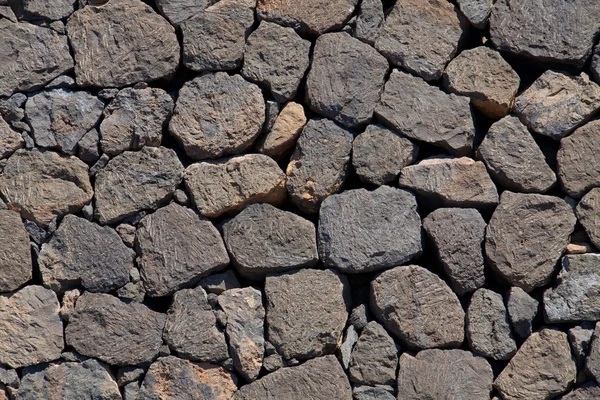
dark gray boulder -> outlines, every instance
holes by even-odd
[[[372,321],[363,329],[357,342],[352,351],[351,360],[349,366],[349,374],[351,382],[360,384],[373,385],[393,385],[396,380],[396,371],[398,363],[398,356],[399,348],[393,339],[379,323]]]

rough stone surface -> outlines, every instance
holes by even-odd
[[[87,163],[91,164],[96,162],[100,157],[99,144],[100,140],[100,136],[98,130],[94,128],[87,132],[79,141],[77,145],[78,151],[78,158]]]
[[[560,140],[560,147],[557,154],[557,174],[562,187],[571,197],[578,198],[582,197],[588,190],[594,187],[600,186],[600,121],[592,121],[577,129],[569,136]]]
[[[527,338],[532,332],[532,326],[533,320],[537,314],[539,302],[527,294],[524,290],[519,287],[511,287],[511,288],[508,294],[507,305],[507,309],[514,332],[518,334],[522,338]]]
[[[347,371],[351,360],[352,350],[354,346],[358,340],[359,336],[354,326],[353,325],[349,325],[345,332],[343,340],[339,348],[338,353],[338,357],[344,369]]]
[[[418,78],[399,70],[394,70],[386,84],[378,105],[375,109],[375,113],[383,122],[410,139],[414,139],[439,146],[456,155],[468,155],[472,150],[475,131],[468,98],[445,93],[439,89],[430,85]]]
[[[573,328],[569,329],[568,333],[569,341],[571,345],[572,352],[575,358],[578,368],[584,366],[586,358],[588,354],[594,331],[595,323],[591,322],[585,322],[580,325]]]
[[[371,385],[394,385],[396,378],[396,370],[398,362],[398,354],[399,348],[394,341],[386,331],[379,323],[372,321],[363,329],[359,338],[352,352],[352,356],[349,368],[350,380],[355,383]]]
[[[8,125],[8,124],[0,115],[0,159],[8,158],[12,154],[17,150],[24,147],[24,141],[20,135]]]
[[[584,228],[587,235],[592,243],[596,248],[600,248],[600,216],[598,211],[600,208],[600,188],[594,188],[585,195],[578,204],[575,210],[579,222]]]
[[[494,4],[494,0],[458,0],[458,5],[462,13],[469,21],[473,26],[479,29],[484,29],[487,25]]]
[[[380,33],[380,31],[385,19],[383,5],[380,0],[362,0],[360,4],[360,9],[357,15],[353,32],[353,36],[362,41],[373,46]]]
[[[560,398],[560,400],[592,400],[600,398],[600,388],[597,384],[592,382],[588,382],[580,387],[571,391],[571,392]]]
[[[9,3],[14,9],[16,15],[23,20],[38,20],[43,19],[52,21],[67,18],[74,10],[74,6],[77,0],[61,0],[50,3],[38,0],[10,0]]]
[[[600,378],[600,323],[596,322],[595,329],[591,340],[589,349],[589,353],[586,360],[585,371],[587,375],[593,378],[597,382]]]
[[[464,341],[464,324],[465,314],[456,295],[452,291],[438,276],[419,266],[402,266],[380,273],[371,283],[371,309],[377,319],[391,332],[410,348],[421,349],[436,347],[453,347],[458,346]]]
[[[493,214],[486,231],[485,253],[489,266],[512,285],[517,286],[528,292],[537,287],[547,284],[551,279],[558,261],[569,241],[569,235],[573,232],[576,220],[573,210],[565,201],[557,197],[534,194],[523,194],[504,191],[501,197],[500,202]]]
[[[179,26],[184,21],[205,10],[209,6],[216,2],[213,0],[156,0],[156,5],[161,14],[170,22],[175,26]]]
[[[0,210],[0,236],[2,239],[0,246],[0,292],[9,292],[17,289],[32,278],[32,260],[30,248],[30,239],[27,231],[24,226],[18,213],[8,210]]]
[[[228,270],[224,272],[212,274],[202,279],[198,282],[198,286],[202,287],[207,293],[213,293],[218,295],[229,289],[234,289],[241,288],[240,282],[238,280],[233,270]]]
[[[410,192],[386,186],[382,186],[371,193],[364,189],[349,190],[341,194],[332,196],[324,201],[320,211],[318,231],[319,252],[322,263],[329,267],[335,267],[345,273],[358,273],[376,271],[405,263],[422,254],[421,224],[414,195]],[[394,235],[388,234],[395,231]]]
[[[383,388],[381,387],[359,386],[355,386],[353,389],[353,400],[396,400],[395,396]]]
[[[279,159],[293,149],[297,140],[301,133],[307,121],[302,105],[291,101],[285,105],[275,120],[271,128],[266,135],[262,136],[258,141],[256,146],[258,151],[275,159]]]

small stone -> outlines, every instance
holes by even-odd
[[[595,323],[591,322],[585,322],[580,325],[573,328],[569,329],[568,334],[569,340],[573,354],[575,357],[578,367],[584,366],[586,358],[588,354],[590,344],[593,336]]]
[[[24,223],[25,228],[27,231],[31,240],[38,245],[42,245],[46,240],[49,235],[46,230],[39,226],[33,221],[25,220]]]
[[[447,94],[436,87],[429,85],[421,79],[396,69],[392,71],[378,105],[375,109],[375,114],[387,125],[408,138],[440,146],[455,155],[469,155],[472,150],[475,131],[468,98],[451,94]]]
[[[596,248],[600,248],[600,216],[598,211],[600,208],[600,188],[594,188],[585,195],[578,204],[575,210],[579,223],[583,226],[591,242]]]
[[[262,132],[265,133],[269,133],[279,113],[280,109],[280,104],[275,101],[271,100],[267,100],[265,106],[265,121],[263,125]]]
[[[508,295],[507,304],[507,308],[513,329],[521,338],[525,339],[531,335],[532,331],[532,324],[534,319],[537,314],[539,302],[527,294],[524,290],[519,287],[511,287]]]
[[[582,254],[591,253],[595,251],[594,247],[590,244],[586,242],[579,242],[577,243],[569,243],[566,248],[565,251],[566,254]]]
[[[36,20],[43,19],[52,21],[64,19],[68,17],[73,13],[76,0],[61,0],[53,2],[50,4],[45,1],[35,0],[11,0],[10,3],[19,19],[24,20]]]
[[[98,160],[94,163],[92,167],[89,168],[89,176],[91,177],[95,177],[100,170],[101,170],[107,165],[110,158],[107,154],[102,154]]]
[[[460,346],[464,339],[464,324],[465,314],[457,297],[447,285],[436,275],[422,267],[412,265],[393,268],[378,275],[371,283],[371,309],[377,319],[404,344],[411,348],[420,349],[436,347],[453,347]]]
[[[396,400],[395,396],[383,388],[379,387],[361,386],[353,386],[353,400]]]
[[[414,195],[410,192],[386,186],[382,186],[372,192],[362,189],[349,190],[326,199],[321,208],[318,227],[319,254],[324,266],[337,268],[344,273],[361,273],[375,271],[403,264],[422,254],[421,223]],[[388,234],[395,231],[394,235]]]
[[[275,159],[279,159],[286,155],[290,150],[294,148],[296,141],[300,135],[307,121],[302,105],[292,101],[286,104],[277,117],[274,123],[268,133],[259,139],[256,147],[258,151]]]
[[[77,300],[80,296],[82,294],[80,290],[76,288],[76,289],[69,290],[64,293],[62,299],[62,304],[60,310],[60,316],[64,321],[68,322],[75,309],[75,305]]]
[[[352,309],[349,318],[349,323],[355,327],[360,332],[367,324],[369,320],[368,313],[367,304],[361,304]]]
[[[494,0],[458,0],[458,5],[462,13],[476,29],[483,29],[487,26],[490,15],[494,5]]]
[[[589,382],[572,391],[560,398],[560,400],[594,400],[600,397],[600,386],[593,382]]]
[[[20,134],[12,129],[0,115],[0,159],[8,158],[12,154],[17,150],[24,147],[25,142],[22,138]]]
[[[100,140],[100,136],[98,131],[94,128],[87,132],[79,141],[77,145],[78,151],[78,157],[85,162],[91,164],[95,163],[100,157],[99,144]]]
[[[83,216],[86,220],[91,221],[93,220],[94,213],[93,204],[91,203],[89,203],[83,207],[81,212]]]
[[[110,101],[116,97],[119,91],[119,89],[113,88],[106,88],[108,89],[103,89],[98,92],[98,97],[103,100],[107,102]]]
[[[134,282],[129,282],[123,286],[116,291],[117,296],[121,299],[128,301],[133,301],[141,303],[145,300],[146,293],[144,285],[142,282],[132,283]]]
[[[176,189],[174,193],[174,200],[179,204],[183,206],[189,205],[189,198],[185,191],[180,189]]]
[[[140,367],[134,366],[127,366],[119,368],[117,375],[117,382],[120,387],[126,386],[128,383],[135,382],[142,379],[146,371],[145,369]]]
[[[266,371],[270,373],[275,371],[283,367],[283,362],[282,357],[278,354],[271,354],[273,355],[266,356],[263,360],[263,367]]]
[[[399,348],[394,341],[386,331],[379,323],[372,320],[363,330],[352,352],[352,356],[349,370],[350,380],[354,383],[373,385],[393,385],[396,380],[396,370],[398,362],[398,354]]]
[[[30,240],[28,232],[25,228],[18,213],[10,210],[0,210],[0,236],[2,239],[0,246],[0,292],[9,292],[17,289],[32,278],[32,260],[30,248]]]
[[[198,282],[198,286],[202,287],[207,293],[213,293],[219,295],[225,291],[231,289],[242,288],[233,270],[228,270],[224,272],[212,274],[202,279]]]
[[[71,77],[67,75],[60,75],[45,86],[45,89],[61,89],[59,88],[68,89],[75,89],[77,86],[75,80]]]
[[[353,348],[358,340],[359,336],[354,326],[350,325],[346,330],[343,341],[339,348],[338,357],[344,369],[348,370],[350,364],[352,353]]]
[[[215,2],[215,0],[156,0],[156,5],[161,14],[173,25],[177,27],[183,22],[198,14],[203,11],[209,6]]]
[[[589,353],[587,357],[586,362],[585,371],[587,375],[593,378],[597,382],[600,378],[600,323],[596,322],[594,331],[589,347]]]
[[[0,99],[0,112],[6,121],[7,122],[11,123],[14,121],[22,121],[25,117],[25,113],[23,108],[25,103],[27,99],[26,95],[22,93],[16,93],[11,96],[7,98]]]
[[[251,204],[262,203],[281,204],[285,199],[287,194],[285,186],[286,176],[275,161],[267,156],[259,154],[247,154],[213,161],[194,163],[185,170],[184,179],[185,184],[195,206],[202,215],[208,217],[217,217],[223,214],[240,210]]]
[[[135,238],[136,227],[126,223],[122,223],[116,227],[116,231],[119,235],[124,243],[129,247],[133,247]]]
[[[0,17],[4,17],[12,22],[17,23],[18,21],[16,16],[10,6],[11,5],[5,5],[1,3],[0,4]],[[2,394],[4,392],[0,391],[1,395]],[[6,0],[5,3],[8,4]]]
[[[18,374],[16,370],[12,369],[2,366],[0,369],[0,382],[4,385],[11,388],[18,389],[20,384],[20,379]]]
[[[379,36],[383,24],[385,20],[383,5],[381,0],[361,0],[360,9],[356,19],[353,31],[353,36],[362,41],[371,45],[374,45],[376,40]]]

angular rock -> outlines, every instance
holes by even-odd
[[[491,367],[485,358],[474,356],[471,352],[457,349],[447,350],[432,349],[420,351],[415,357],[405,353],[400,357],[398,379],[398,388],[399,398],[409,400],[432,399],[443,399],[480,400],[489,399],[492,388],[493,375]]]
[[[198,286],[202,287],[207,293],[213,293],[219,295],[225,291],[231,289],[235,289],[242,288],[233,270],[227,270],[221,273],[212,274],[202,279],[198,282]]]
[[[352,352],[352,356],[349,368],[350,380],[355,383],[371,385],[394,385],[396,378],[396,370],[398,362],[398,354],[399,348],[383,327],[378,323],[372,320],[363,330]]]
[[[316,213],[319,209],[321,203],[324,199],[340,190],[348,171],[353,137],[351,132],[326,119],[312,119],[305,126],[298,140],[296,147],[286,171],[287,177],[286,186],[292,202],[303,211],[309,213]]]
[[[47,1],[39,0],[11,0],[9,1],[19,19],[30,20],[36,20],[43,19],[52,21],[64,19],[68,17],[73,13],[76,0],[60,0],[49,3]]]
[[[373,46],[380,33],[380,31],[385,19],[383,5],[380,0],[362,0],[360,6],[360,10],[357,16],[353,32],[353,36],[362,41]]]
[[[486,223],[477,210],[473,209],[447,208],[440,208],[429,214],[423,221],[423,227],[432,243],[437,256],[450,280],[452,288],[459,296],[473,291],[483,286],[485,281],[484,268],[484,259],[482,247],[485,236]]]
[[[552,70],[548,70],[541,76],[527,89],[517,97],[513,109],[523,123],[535,132],[558,140],[589,120],[600,108],[600,86],[590,80],[587,74],[583,73],[577,76],[570,75]]]
[[[76,302],[82,293],[78,288],[72,290],[66,291],[63,295],[61,302],[60,315],[63,320],[64,321],[68,322],[70,318],[74,311]]]
[[[148,5],[139,0],[122,0],[105,4],[101,6],[90,5],[78,10],[69,18],[66,27],[75,60],[75,73],[77,84],[81,86],[112,87],[121,87],[140,82],[147,82],[172,76],[179,64],[180,49],[174,28]],[[102,40],[98,38],[110,38],[110,40]]]
[[[17,150],[8,160],[0,177],[0,193],[10,209],[20,212],[22,217],[33,221],[44,228],[56,217],[61,217],[66,214],[78,212],[91,200],[94,192],[88,178],[88,166],[75,157],[66,157],[50,151],[26,150]]]
[[[375,43],[375,48],[382,54],[389,59],[392,64],[403,68],[419,76],[428,81],[434,81],[441,77],[444,67],[455,55],[468,25],[455,6],[445,0],[435,0],[424,2],[417,0],[398,0],[387,18]]]
[[[458,346],[464,341],[464,324],[465,314],[456,295],[452,291],[438,276],[421,267],[412,265],[393,268],[378,275],[371,283],[371,309],[377,319],[404,344],[411,348],[420,349],[436,347],[453,347]]]
[[[287,195],[285,185],[286,176],[275,161],[268,156],[257,154],[249,154],[229,158],[192,164],[186,170],[184,176],[185,185],[196,207],[201,214],[207,217],[217,217],[223,214],[242,209],[248,205],[256,203],[265,203],[278,204],[284,201]]]
[[[338,195],[331,196],[323,203],[320,211],[318,229],[319,254],[324,266],[337,268],[344,273],[360,273],[380,270],[405,263],[422,254],[421,223],[414,195],[410,192],[386,186],[382,186],[371,193],[364,189],[349,190]],[[395,231],[394,235],[388,234]]]
[[[352,393],[354,400],[396,400],[395,396],[381,387],[359,386],[355,386]]]
[[[520,287],[527,292],[548,283],[554,274],[556,265],[569,241],[569,236],[573,232],[576,220],[573,210],[565,201],[557,197],[534,194],[523,194],[504,191],[487,227],[485,247],[486,258],[490,267],[512,285]]]
[[[515,355],[494,382],[494,386],[504,400],[548,399],[558,395],[564,393],[575,380],[577,371],[565,333],[550,329],[544,329],[539,332],[533,333],[523,344]]]
[[[294,148],[296,141],[300,135],[307,121],[302,105],[292,101],[287,103],[276,118],[271,128],[266,135],[262,136],[258,141],[256,147],[258,151],[275,159],[280,159],[290,150]]]
[[[203,11],[215,1],[213,0],[156,0],[156,5],[161,14],[174,26],[179,26],[184,21]]]
[[[583,226],[591,242],[596,248],[600,248],[600,216],[598,210],[600,210],[600,188],[594,188],[585,195],[578,204],[575,210],[579,223]]]
[[[251,145],[260,132],[265,118],[265,106],[261,91],[257,86],[246,81],[239,75],[230,76],[223,72],[203,75],[185,83],[180,91],[173,116],[170,122],[169,131],[182,145],[188,156],[196,160],[210,158],[214,158],[241,153]]]
[[[559,399],[561,400],[592,400],[600,398],[600,388],[597,384],[592,382],[589,382],[574,390],[573,390],[564,396]]]
[[[152,210],[169,201],[177,186],[182,181],[183,167],[176,154],[172,149],[161,147],[145,147],[141,150],[136,152],[125,152],[112,159],[96,176],[95,187],[95,218],[102,224],[111,224],[133,215],[142,210]]]
[[[571,345],[572,352],[575,358],[578,368],[584,366],[587,355],[588,355],[589,347],[591,343],[594,331],[595,323],[591,322],[585,322],[580,325],[573,328],[569,329],[568,333],[569,341]]]
[[[87,132],[80,140],[77,145],[78,151],[78,157],[85,162],[91,164],[96,162],[100,157],[99,147],[100,137],[99,132],[94,128]]]
[[[486,208],[498,204],[498,192],[483,163],[467,157],[456,158],[443,156],[426,158],[415,165],[406,167],[402,169],[399,180],[399,185],[413,191],[426,203],[451,207],[465,207]]]
[[[125,303],[110,294],[85,293],[77,301],[74,314],[70,318],[69,323],[65,329],[66,343],[82,355],[96,358],[116,366],[132,365],[149,362],[155,358],[162,343],[162,332],[165,321],[165,315],[153,311],[141,304],[135,302]]]
[[[350,301],[349,285],[345,277],[331,270],[302,269],[297,271],[267,275],[265,283],[266,309],[266,321],[268,340],[276,347],[277,351],[287,359],[295,358],[301,360],[334,353],[340,342],[342,333],[348,316]],[[299,298],[305,299],[301,302],[297,302]]]
[[[344,370],[348,370],[349,366],[351,360],[352,350],[354,346],[358,340],[359,336],[354,326],[353,325],[349,325],[344,335],[344,338],[339,348],[338,354],[338,358],[343,366]]]
[[[30,246],[30,239],[27,231],[24,226],[18,213],[8,210],[0,210],[0,236],[2,239],[0,246],[0,292],[9,292],[17,289],[32,278],[32,270],[33,270]]]
[[[375,109],[375,114],[387,125],[409,138],[440,146],[455,155],[467,155],[471,153],[475,131],[468,98],[445,93],[436,87],[430,86],[423,80],[398,70],[393,70],[382,94],[378,105]]]
[[[0,159],[8,158],[12,154],[17,150],[24,147],[24,141],[21,136],[8,125],[4,119],[0,115]]]
[[[539,302],[527,294],[524,290],[519,287],[511,287],[508,295],[507,304],[507,309],[513,329],[521,338],[526,339],[532,332],[532,324],[534,319],[537,314]]]
[[[306,84],[306,100],[312,110],[345,126],[352,127],[369,122],[382,92],[385,81],[385,76],[389,67],[387,60],[373,48],[346,33],[342,32],[322,35],[317,40],[313,51],[311,68],[308,74]]]
[[[491,176],[501,185],[507,189],[520,192],[547,192],[556,182],[556,176],[547,163],[543,153],[525,126],[514,116],[507,116],[491,126],[483,141],[477,150],[477,155],[486,165]]]
[[[462,13],[469,21],[472,25],[478,29],[484,29],[488,22],[494,4],[494,0],[458,0],[458,5]]]
[[[175,203],[171,204],[142,219],[136,232],[136,248],[141,275],[147,294],[152,297],[169,295],[180,288],[193,285],[201,278],[211,273],[225,268],[230,262],[222,239],[217,229],[208,220],[201,218],[191,210]]]
[[[280,103],[284,103],[295,96],[299,85],[310,64],[309,57],[311,43],[301,38],[293,29],[265,21],[262,21],[259,26],[247,39],[244,52],[244,62],[241,74],[248,80],[266,86],[275,100]]]

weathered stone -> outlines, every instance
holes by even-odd
[[[220,160],[196,163],[189,166],[186,170],[184,176],[185,185],[196,207],[201,214],[207,217],[217,217],[223,214],[242,209],[248,205],[256,203],[265,203],[278,204],[284,201],[287,195],[285,186],[286,176],[275,161],[268,156],[257,154],[248,154]]]
[[[30,20],[38,20],[43,19],[52,21],[64,19],[68,17],[73,13],[76,0],[60,0],[49,3],[47,1],[39,0],[11,0],[9,1],[19,19]]]
[[[188,156],[194,159],[216,158],[243,152],[251,145],[260,132],[265,118],[265,106],[261,90],[255,85],[246,81],[239,75],[230,76],[223,72],[203,75],[185,83],[180,91],[173,116],[170,121],[169,130],[171,134],[175,136],[182,145]]]
[[[486,165],[491,176],[502,186],[510,190],[522,192],[547,192],[556,182],[556,176],[547,163],[544,155],[532,136],[524,125],[514,116],[507,116],[491,126],[483,141],[477,150],[477,155]]]
[[[98,160],[89,168],[89,176],[91,177],[95,177],[100,170],[101,170],[107,165],[110,158],[107,154],[102,154]]]
[[[398,399],[409,400],[436,399],[488,400],[492,389],[493,374],[490,365],[484,358],[475,356],[470,352],[462,350],[446,350],[433,349],[420,351],[415,357],[405,353],[400,357],[398,379]]]
[[[367,324],[369,320],[368,309],[368,305],[363,303],[353,308],[348,319],[350,324],[354,326],[357,330],[361,331]]]
[[[286,359],[294,358],[302,360],[334,353],[341,341],[342,334],[348,315],[350,303],[349,285],[345,277],[330,270],[300,269],[296,271],[267,275],[265,284],[266,306],[266,322],[268,339]],[[304,300],[298,303],[299,298]]]
[[[179,26],[184,21],[205,10],[209,6],[215,2],[215,0],[156,0],[156,5],[161,14],[172,24],[175,26]]]
[[[52,30],[27,23],[14,23],[6,19],[0,19],[0,36],[2,40],[0,47],[0,57],[3,61],[3,67],[0,71],[0,97],[9,96],[16,91],[31,91],[42,87],[56,77],[69,71],[73,68],[73,61],[69,52],[67,38]]]
[[[593,378],[597,383],[600,378],[600,323],[596,322],[595,329],[590,343],[589,352],[586,361],[585,371],[587,375]]]
[[[296,141],[300,135],[307,121],[302,105],[292,101],[286,104],[277,117],[268,133],[260,138],[256,146],[258,151],[278,160],[295,146]]]
[[[519,287],[511,287],[508,295],[507,304],[507,308],[513,329],[521,338],[527,338],[532,332],[532,326],[533,320],[537,314],[539,302],[527,294],[524,290]]]
[[[593,382],[589,382],[574,390],[563,396],[558,400],[594,400],[600,398],[600,386]]]
[[[135,366],[126,366],[118,369],[117,376],[116,376],[119,387],[125,386],[127,384],[131,382],[135,382],[142,379],[146,371],[144,368]]]
[[[244,55],[244,63],[241,73],[248,80],[265,86],[271,93],[274,99],[280,103],[284,103],[295,96],[299,85],[309,65],[310,42],[301,38],[293,29],[265,21],[262,21],[259,26],[247,39]]]
[[[20,212],[22,217],[36,222],[40,226],[45,227],[56,217],[61,217],[66,214],[77,212],[92,199],[93,190],[88,177],[88,168],[86,164],[74,157],[66,157],[50,151],[26,150],[17,150],[8,160],[0,177],[0,193],[10,209]]]
[[[552,277],[557,263],[569,241],[569,236],[574,230],[576,219],[572,209],[565,201],[557,197],[534,194],[523,194],[504,191],[488,225],[486,233],[485,252],[489,266],[512,285],[520,287],[527,292],[548,283]]]
[[[353,138],[352,133],[329,120],[323,119],[314,119],[309,121],[303,130],[297,142],[296,147],[286,171],[287,177],[287,187],[292,203],[307,213],[316,213],[319,209],[321,203],[324,199],[340,190],[347,173]]]
[[[371,45],[374,45],[375,41],[379,37],[380,31],[385,19],[383,5],[380,0],[361,0],[360,9],[356,19],[353,31],[353,36],[362,41]]]
[[[542,331],[534,333],[526,340],[515,355],[494,382],[494,386],[505,400],[549,399],[565,392],[575,380],[577,371],[565,333],[550,329],[543,329]]]
[[[0,354],[0,363],[7,365],[12,368],[18,368],[55,360],[59,358],[63,349],[63,328],[59,313],[60,305],[54,292],[41,286],[27,286],[16,292],[10,294],[0,295]]]
[[[482,246],[485,236],[486,223],[476,209],[440,208],[429,214],[423,221],[423,227],[432,243],[437,256],[450,280],[452,288],[457,294],[462,295],[473,291],[481,287],[485,283],[484,266],[484,260]]]
[[[600,108],[600,86],[590,80],[587,74],[582,73],[578,76],[574,76],[552,70],[548,70],[516,99],[513,109],[523,123],[535,132],[558,140],[589,120]]]
[[[78,157],[85,162],[91,164],[96,162],[100,157],[99,144],[100,140],[100,136],[98,131],[94,128],[87,132],[79,141],[77,145],[78,151]]]
[[[9,292],[17,289],[32,278],[32,259],[31,255],[29,234],[25,228],[18,213],[8,210],[0,210],[0,236],[2,240],[0,244],[0,292]]]
[[[353,389],[353,400],[396,400],[395,396],[383,388],[379,387],[361,386],[355,386]]]
[[[456,155],[467,155],[471,153],[475,131],[468,98],[445,93],[436,87],[430,86],[423,80],[395,69],[386,84],[378,105],[375,109],[375,113],[383,122],[410,139],[414,139],[439,146]]]
[[[472,25],[478,29],[484,29],[487,24],[494,4],[494,0],[458,0],[458,5],[462,13],[469,21]]]
[[[74,89],[78,86],[76,84],[75,79],[67,75],[60,75],[45,86],[45,89],[57,89],[61,88],[70,89]]]
[[[17,150],[24,147],[24,141],[19,133],[13,130],[4,119],[0,115],[0,159],[7,158]]]
[[[351,362],[349,368],[350,380],[355,383],[371,385],[394,385],[396,378],[396,370],[398,362],[398,354],[399,348],[383,327],[378,323],[372,320],[363,330],[352,352]]]
[[[600,188],[593,188],[584,196],[578,204],[575,210],[579,222],[584,228],[591,242],[596,248],[600,248],[600,217],[599,213],[600,207]]]
[[[301,365],[289,368],[284,368],[267,375],[248,385],[243,386],[234,396],[233,400],[258,400],[271,398],[275,399],[298,400],[310,399],[315,400],[348,400],[352,398],[352,391],[346,375],[336,358],[331,355],[311,359]]]
[[[5,120],[7,122],[11,123],[15,121],[19,121],[23,120],[25,116],[25,112],[23,108],[25,103],[27,99],[26,95],[22,93],[16,93],[11,96],[7,98],[0,99],[0,112]]]
[[[346,33],[341,32],[322,35],[317,40],[313,51],[311,68],[308,74],[306,84],[306,99],[311,109],[320,114],[334,120],[347,127],[352,127],[369,122],[382,92],[385,81],[385,76],[389,67],[387,60],[373,48]]]
[[[436,347],[451,347],[458,346],[464,341],[464,324],[465,314],[456,295],[452,291],[438,276],[421,267],[412,265],[393,268],[378,275],[371,283],[371,309],[375,316],[382,324],[405,344],[411,348],[422,349]]]
[[[125,152],[110,160],[106,166],[97,174],[95,184],[95,217],[102,224],[111,224],[133,215],[142,210],[155,209],[170,200],[177,186],[182,181],[183,167],[176,154],[173,150],[162,147],[145,147],[141,150],[136,152]]]
[[[364,189],[349,190],[338,195],[331,196],[322,205],[319,218],[318,235],[320,258],[325,266],[334,267],[345,273],[359,273],[376,271],[405,263],[422,254],[421,223],[414,195],[410,192],[386,186],[382,186],[371,193]],[[394,235],[388,234],[395,231]]]
[[[179,64],[180,49],[174,28],[148,5],[139,0],[121,0],[100,6],[90,5],[76,11],[69,19],[66,26],[70,44],[74,54],[76,82],[80,86],[121,87],[140,82],[147,82],[172,76]],[[99,38],[110,38],[110,40],[104,40]]]
[[[136,247],[142,280],[149,296],[163,296],[171,294],[180,288],[192,285],[201,278],[211,273],[225,268],[230,262],[220,234],[210,221],[199,217],[191,210],[175,203],[171,204],[142,219],[136,233]]]
[[[591,322],[585,322],[580,325],[573,328],[569,329],[568,333],[569,341],[571,345],[572,352],[575,358],[578,368],[580,368],[584,366],[586,358],[588,354],[594,331],[595,323]]]
[[[560,147],[557,154],[557,172],[562,188],[571,196],[575,198],[580,198],[590,189],[594,187],[600,186],[600,121],[592,121],[577,129],[569,136],[560,140]]]
[[[110,294],[84,293],[77,301],[74,313],[65,329],[66,343],[81,354],[99,359],[113,365],[122,366],[149,362],[157,355],[162,342],[162,332],[165,321],[165,315],[153,311],[141,304],[135,302],[125,303]]]
[[[344,370],[348,370],[351,360],[352,350],[354,346],[358,340],[359,336],[354,326],[353,325],[349,325],[345,332],[343,340],[339,348],[338,353],[338,358],[342,365]]]
[[[80,290],[76,288],[77,289],[70,290],[65,292],[62,297],[61,302],[60,315],[63,320],[64,321],[68,322],[75,309],[75,305],[77,300],[82,294]]]
[[[198,286],[202,287],[207,293],[213,293],[218,295],[229,289],[235,289],[242,288],[233,270],[228,270],[224,272],[212,274],[202,279],[198,282]]]
[[[123,286],[116,291],[117,296],[121,299],[127,301],[134,301],[140,303],[144,301],[146,294],[143,282],[132,283],[134,282],[129,282]]]
[[[265,106],[265,121],[262,128],[262,133],[268,133],[271,129],[279,113],[280,109],[280,104],[273,100],[267,100]]]
[[[402,67],[407,70],[416,74],[428,81],[433,81],[440,78],[446,64],[455,56],[468,24],[453,4],[443,0],[433,0],[425,2],[417,0],[398,0],[387,18],[375,43],[375,48],[391,61],[393,65]]]

